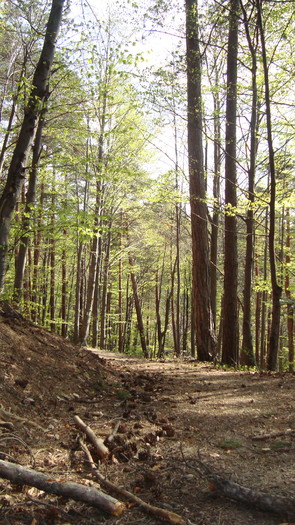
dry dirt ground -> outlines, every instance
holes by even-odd
[[[59,337],[29,323],[7,307],[0,311],[0,390],[1,394],[0,417],[0,459],[15,462],[44,473],[51,479],[74,481],[86,485],[97,486],[78,440],[83,436],[73,421],[75,413],[91,427],[97,437],[107,438],[118,421],[121,425],[110,446],[110,457],[99,465],[100,472],[117,486],[126,488],[147,502],[179,514],[188,525],[271,525],[287,523],[287,519],[271,513],[262,512],[210,492],[207,478],[198,474],[199,458],[212,470],[233,481],[255,490],[288,497],[294,496],[295,478],[294,466],[295,430],[294,395],[295,377],[287,374],[262,374],[258,372],[226,371],[192,361],[148,361],[127,356],[78,348]],[[107,525],[158,524],[160,520],[142,512],[139,507],[127,503],[127,510],[119,517],[110,516],[99,510],[82,503],[45,493],[33,487],[20,486],[0,478],[0,524],[11,525]]]

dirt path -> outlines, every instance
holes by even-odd
[[[1,459],[8,459],[46,473],[53,478],[79,482],[88,485],[93,483],[89,466],[78,442],[79,433],[72,418],[76,413],[102,438],[108,437],[118,420],[122,423],[111,447],[111,458],[100,466],[100,471],[116,484],[134,492],[146,501],[180,514],[188,525],[279,525],[286,520],[213,495],[208,490],[208,484],[194,469],[198,453],[209,467],[227,478],[258,491],[264,491],[277,495],[293,496],[295,483],[294,462],[295,427],[294,396],[295,376],[219,370],[195,362],[167,361],[149,361],[101,351],[92,351],[76,347],[58,336],[33,325],[14,313],[0,312],[0,449]],[[0,478],[0,525],[155,525],[160,522],[142,512],[136,507],[131,507],[120,517],[112,518],[86,505],[45,494],[37,489],[27,487],[21,489]],[[252,438],[273,433],[281,434],[258,440]]]
[[[257,372],[224,371],[192,362],[153,362],[97,351],[98,356],[119,373],[124,388],[130,397],[125,403],[126,428],[132,433],[135,426],[132,421],[139,420],[147,433],[156,434],[159,429],[165,430],[155,443],[150,437],[150,452],[163,457],[163,465],[158,464],[156,485],[160,487],[165,501],[167,497],[173,509],[188,515],[194,523],[215,524],[275,524],[283,522],[279,518],[223,500],[209,498],[207,483],[199,478],[189,467],[180,467],[183,452],[187,465],[194,465],[194,460],[200,452],[202,459],[216,471],[245,486],[278,495],[293,495],[295,485],[294,460],[295,421],[294,406],[294,392],[295,378],[291,376],[261,374]],[[262,440],[253,440],[257,435],[282,434]]]

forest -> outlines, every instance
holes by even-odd
[[[120,0],[108,3],[83,0],[4,0],[0,7],[0,275],[1,297],[34,323],[79,344],[154,359],[192,356],[202,362],[212,362],[231,367],[256,367],[274,372],[277,368],[294,372],[294,306],[295,266],[292,246],[294,242],[295,52],[295,3],[287,0],[187,0],[183,2],[160,0]]]

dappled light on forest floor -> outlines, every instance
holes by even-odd
[[[286,374],[261,374],[257,372],[223,371],[198,363],[178,360],[152,361],[107,352],[76,347],[57,336],[39,328],[19,317],[2,313],[0,339],[1,379],[1,459],[12,461],[47,474],[52,479],[68,481],[99,488],[79,441],[84,440],[96,462],[98,456],[74,421],[75,414],[91,428],[97,439],[104,441],[109,451],[99,467],[99,474],[118,487],[123,487],[146,502],[179,515],[186,524],[200,524],[272,525],[282,523],[283,519],[272,513],[262,512],[208,492],[208,481],[193,468],[198,457],[214,472],[245,487],[279,496],[291,496],[294,489],[294,458],[295,418],[293,408],[294,376]],[[101,523],[113,525],[136,524],[158,524],[159,519],[143,512],[140,507],[123,499],[127,509],[118,517],[112,517],[84,503],[45,493],[34,487],[21,489],[2,478],[0,523],[60,525],[67,523],[86,525]]]

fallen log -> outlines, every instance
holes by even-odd
[[[127,507],[123,503],[108,495],[92,487],[88,487],[74,482],[60,481],[53,479],[47,475],[19,465],[0,460],[0,477],[11,481],[17,484],[32,486],[49,493],[75,500],[80,501],[100,509],[114,516],[120,516]]]
[[[109,454],[109,450],[105,445],[102,439],[98,438],[93,431],[89,426],[85,424],[79,416],[75,415],[74,420],[77,426],[83,431],[94,446],[98,455],[101,459],[105,459]]]
[[[286,437],[290,436],[295,434],[295,430],[293,429],[286,429],[288,430],[274,432],[267,434],[256,435],[252,437],[252,440],[255,441],[261,441],[270,439],[283,436]]]
[[[219,496],[225,497],[235,501],[237,501],[260,510],[274,513],[288,519],[293,520],[295,519],[295,498],[291,497],[277,496],[267,493],[261,492],[257,492],[225,478],[215,473],[205,464],[199,460],[195,460],[197,467],[195,468],[202,476],[207,478],[209,482],[209,490]]]
[[[100,483],[106,488],[124,497],[128,500],[136,504],[147,513],[171,525],[185,525],[185,522],[181,516],[171,511],[162,508],[156,507],[147,503],[137,496],[123,488],[119,487],[106,479],[99,472],[88,448],[80,439],[79,441],[81,447],[85,453],[87,457],[93,474]]]

